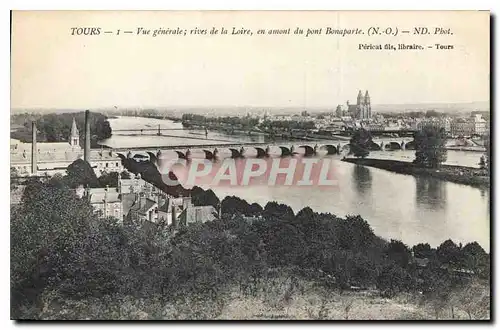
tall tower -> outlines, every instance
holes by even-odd
[[[356,109],[355,118],[362,119],[364,114],[364,108],[363,103],[364,105],[364,100],[361,89],[359,90],[357,98]]]
[[[73,117],[73,121],[71,130],[70,141],[69,141],[71,146],[74,147],[79,147],[79,133],[78,128],[77,128],[75,119]]]
[[[90,111],[86,109],[85,114],[85,141],[84,156],[84,160],[90,164]]]
[[[367,114],[366,118],[369,119],[371,118],[371,102],[368,90],[367,90],[365,94],[364,102],[366,107],[366,114]]]
[[[364,103],[364,100],[362,95],[362,91],[360,89],[357,97],[357,105],[360,106]]]
[[[37,162],[37,129],[36,124],[33,120],[32,125],[32,141],[31,160],[31,173],[36,176],[38,171]]]

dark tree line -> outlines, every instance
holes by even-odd
[[[12,317],[17,318],[37,317],[44,308],[43,297],[50,292],[63,302],[92,298],[113,300],[127,295],[134,298],[157,297],[165,302],[188,298],[192,301],[217,301],[230,288],[235,286],[247,294],[255,293],[260,283],[272,280],[277,272],[290,274],[295,278],[303,277],[331,290],[347,290],[354,286],[378,289],[382,293],[389,296],[402,292],[422,291],[424,295],[441,294],[445,295],[468,282],[470,278],[456,271],[465,268],[474,272],[473,278],[489,279],[489,255],[475,242],[462,246],[448,240],[435,249],[426,244],[419,244],[411,248],[398,241],[386,241],[376,236],[367,222],[359,216],[338,217],[332,214],[318,213],[307,207],[295,214],[289,206],[270,201],[264,208],[234,197],[227,197],[222,202],[222,218],[214,221],[181,228],[175,233],[163,224],[141,227],[120,224],[113,218],[98,218],[87,200],[78,198],[62,179],[54,177],[45,183],[33,179],[27,185],[20,205],[11,209],[11,279]],[[426,258],[428,265],[422,268],[417,267],[412,252],[419,258]],[[219,202],[208,194],[204,201],[200,198],[199,203]]]
[[[446,140],[446,133],[444,128],[439,128],[431,125],[427,125],[415,133],[413,143],[415,146],[415,158],[413,162],[415,165],[424,167],[437,168],[447,159]],[[380,146],[373,142],[370,132],[362,128],[356,130],[350,140],[349,146],[350,148],[350,154],[356,157],[366,158],[372,150],[380,150]],[[489,148],[489,143],[487,149]]]
[[[32,121],[36,122],[38,132],[37,137],[37,141],[42,142],[68,142],[70,137],[73,119],[74,118],[76,122],[80,137],[80,146],[84,147],[85,116],[85,112],[76,112],[78,113],[46,114],[41,115],[25,114],[20,114],[11,116],[11,123],[22,125],[23,129],[11,133],[11,136],[24,142],[32,142]],[[91,147],[98,147],[97,142],[104,139],[110,138],[112,134],[112,130],[106,116],[99,113],[92,112],[90,116],[91,142]]]

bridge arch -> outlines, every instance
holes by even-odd
[[[127,156],[121,153],[117,152],[116,154],[123,162],[126,158],[127,160]]]
[[[257,158],[261,158],[269,156],[268,155],[264,149],[259,147],[255,147],[255,148],[257,152]]]
[[[370,151],[375,151],[382,150],[382,146],[377,143],[373,141],[369,141],[368,146],[367,144],[367,149]]]
[[[187,159],[186,153],[185,155],[183,152],[175,150],[175,151],[177,154],[179,159]]]
[[[140,153],[136,153],[132,158],[137,161],[143,161],[141,162],[148,161],[150,160],[149,154],[147,157],[145,154]]]
[[[149,151],[147,151],[147,153],[149,156],[150,161],[153,162],[153,163],[158,161],[158,159],[154,153]]]
[[[281,146],[279,147],[281,150],[281,156],[288,156],[292,155],[292,153],[290,149],[286,147]]]
[[[211,160],[215,158],[215,156],[213,152],[209,150],[203,149],[205,150],[203,150],[205,154],[205,158]]]
[[[305,150],[305,151],[304,155],[306,156],[310,156],[315,154],[315,152],[314,148],[308,145],[303,145],[299,147],[306,149]]]
[[[410,141],[405,144],[405,149],[408,150],[414,150],[416,149],[416,145],[415,141]]]
[[[327,150],[327,154],[330,155],[338,153],[338,152],[337,148],[333,145],[327,144],[329,145],[324,145],[319,149],[325,149]]]
[[[399,150],[401,149],[401,145],[397,142],[391,141],[393,142],[390,142],[386,144],[385,145],[385,150]]]
[[[241,158],[242,156],[240,152],[237,149],[231,148],[228,149],[231,151],[231,157],[234,158]]]

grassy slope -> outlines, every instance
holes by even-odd
[[[317,287],[311,282],[301,281],[298,289],[290,290],[286,278],[273,283],[265,282],[259,285],[259,290],[254,294],[243,294],[235,287],[221,295],[215,300],[184,298],[175,302],[162,302],[160,297],[137,298],[131,297],[106,297],[75,301],[62,300],[58,302],[57,295],[45,294],[42,313],[31,314],[36,318],[49,319],[91,319],[144,320],[188,319],[259,320],[291,319],[314,320],[391,320],[452,319],[450,303],[437,306],[431,302],[424,302],[420,295],[403,294],[391,299],[383,298],[375,292],[345,292],[341,294]],[[454,319],[468,319],[468,315],[457,302],[454,307]],[[489,305],[480,309],[484,312],[489,309]]]

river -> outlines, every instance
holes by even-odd
[[[369,222],[376,234],[387,239],[398,239],[411,246],[425,241],[435,247],[447,239],[464,244],[475,240],[489,253],[490,235],[489,190],[462,185],[430,178],[421,178],[393,173],[375,168],[364,167],[342,162],[338,156],[327,156],[335,173],[336,185],[328,188],[313,186],[269,186],[262,183],[244,187],[238,186],[209,186],[221,199],[232,194],[251,202],[257,202],[263,206],[269,201],[275,201],[289,205],[296,212],[305,207],[311,207],[314,211],[334,214],[338,216],[353,215],[360,215]],[[132,147],[158,145],[207,144],[204,132],[192,130],[183,130],[181,124],[169,121],[145,118],[120,117],[109,121],[113,130],[156,128],[158,126],[175,129],[167,133],[171,137],[157,136],[131,136],[119,135],[124,131],[114,132],[112,137],[102,143],[112,147]],[[448,151],[447,164],[477,167],[481,154],[476,152]],[[225,143],[232,141],[245,142],[267,142],[265,136],[251,136],[229,135],[210,131],[207,138]],[[371,152],[369,157],[411,161],[414,157],[414,150],[413,151]],[[174,152],[162,152],[164,158],[176,157]],[[400,143],[400,139],[391,139]]]

